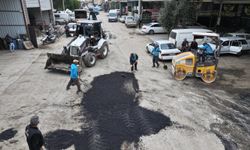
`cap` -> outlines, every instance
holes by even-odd
[[[30,120],[30,124],[33,125],[37,125],[39,122],[39,117],[37,116],[32,116]]]
[[[75,60],[74,58],[73,63],[78,63],[79,62],[76,58]]]

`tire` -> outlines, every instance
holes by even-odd
[[[201,78],[202,78],[203,82],[207,83],[211,83],[215,81],[217,76],[217,73],[215,72],[213,73],[207,73],[203,74]]]
[[[149,33],[149,34],[153,35],[151,34],[154,34],[154,30],[150,30]]]
[[[242,56],[242,51],[238,53],[237,54],[238,57]]]
[[[109,48],[107,44],[105,43],[104,43],[100,50],[100,54],[101,52],[100,57],[102,59],[103,59],[107,57],[108,56]]]
[[[181,81],[185,79],[186,77],[186,72],[181,70],[176,70],[178,71],[174,72],[174,78],[179,81]]]
[[[83,61],[86,67],[91,67],[95,65],[96,61],[96,55],[95,54],[90,52],[91,53],[89,53],[83,57]]]

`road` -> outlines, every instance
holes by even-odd
[[[197,150],[209,150],[213,149],[220,150],[226,149],[230,150],[239,149],[246,150],[250,147],[249,143],[250,139],[250,67],[249,54],[238,57],[229,55],[221,57],[218,72],[218,77],[215,83],[209,85],[196,78],[189,78],[184,81],[180,82],[174,80],[169,70],[164,70],[162,62],[160,68],[152,68],[151,56],[145,52],[145,45],[153,39],[158,39],[156,35],[150,36],[136,34],[136,29],[126,27],[121,23],[108,23],[106,14],[100,14],[99,19],[103,21],[103,27],[113,35],[110,41],[110,53],[106,59],[98,60],[95,67],[85,68],[81,76],[83,81],[82,86],[84,94],[76,95],[76,86],[67,91],[65,89],[70,76],[60,73],[43,70],[47,57],[46,52],[59,52],[72,38],[61,37],[55,44],[40,47],[39,49],[27,51],[21,50],[13,54],[5,51],[0,52],[0,145],[0,149],[18,149],[23,150],[28,148],[25,140],[24,131],[25,127],[29,122],[29,118],[35,114],[40,116],[40,128],[46,139],[46,148],[51,149],[117,149],[130,150],[134,149],[163,150],[167,149],[180,150],[188,149]],[[129,56],[130,52],[136,52],[139,57],[138,71],[130,73]],[[172,63],[166,62],[169,67]]]

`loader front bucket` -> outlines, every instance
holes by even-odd
[[[48,58],[45,66],[45,69],[54,70],[58,70],[63,71],[69,73],[70,71],[70,67],[73,62],[74,58],[75,59],[79,60],[79,65],[78,69],[80,73],[82,70],[82,60],[81,62],[80,57],[74,57],[72,56],[59,54],[47,53]]]

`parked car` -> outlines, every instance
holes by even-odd
[[[119,19],[120,22],[125,23],[126,15],[122,15]]]
[[[111,22],[112,21],[117,22],[118,20],[118,15],[117,10],[113,9],[114,10],[110,10],[108,16],[108,21]]]
[[[250,43],[250,34],[248,33],[227,33],[222,36],[224,37],[237,37],[246,39],[247,42]]]
[[[126,27],[136,27],[137,25],[137,19],[136,21],[135,17],[131,16],[126,16],[125,23]]]
[[[178,50],[174,44],[167,40],[158,40],[146,45],[146,50],[148,53],[152,53],[153,49],[154,49],[155,45],[159,45],[159,48],[161,52],[160,51],[159,58],[161,60],[171,60],[173,57],[174,56],[180,53],[181,51],[179,49]]]
[[[142,26],[142,27],[141,31],[145,33],[151,34],[158,33],[166,33],[166,31],[159,23],[155,22],[154,23],[150,23]]]
[[[232,54],[241,55],[243,50],[249,50],[250,48],[250,46],[244,38],[230,37],[221,37],[220,40],[221,44],[221,48],[220,53],[223,54]]]

